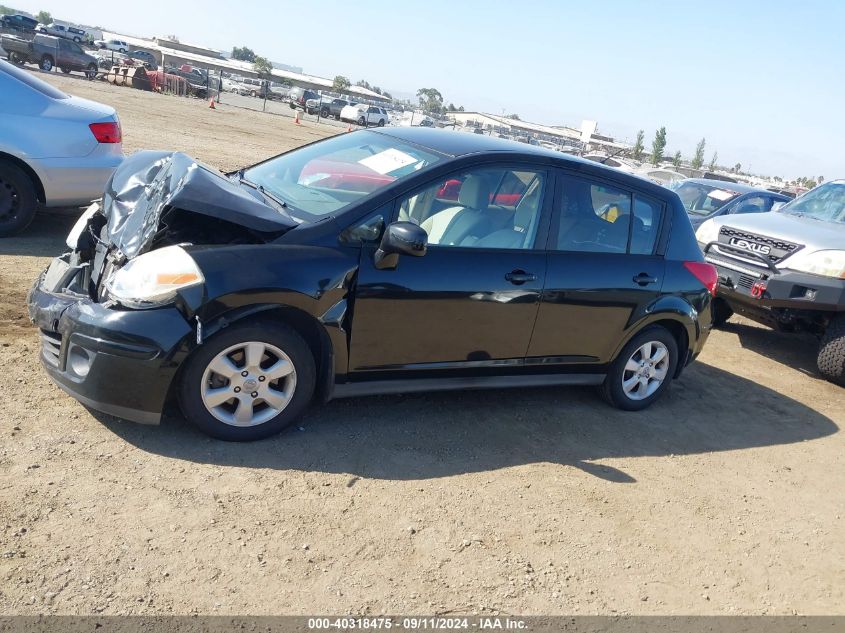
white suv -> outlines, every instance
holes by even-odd
[[[341,111],[340,116],[341,120],[348,122],[353,122],[363,126],[377,125],[376,126],[384,126],[391,121],[387,112],[384,108],[376,106],[369,106],[365,104],[358,104],[345,106]]]

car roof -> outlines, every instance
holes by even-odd
[[[496,153],[509,154],[516,159],[522,158],[537,159],[544,162],[553,162],[564,168],[574,169],[582,173],[602,178],[610,178],[628,186],[637,188],[663,199],[675,196],[674,192],[645,178],[603,164],[573,156],[537,145],[533,145],[479,134],[464,134],[453,131],[424,127],[392,127],[369,131],[391,136],[407,142],[422,146],[453,158],[475,154],[489,154]]]
[[[690,182],[712,186],[725,190],[741,194],[756,192],[774,193],[764,188],[740,183],[735,183],[713,179],[701,178],[688,178],[682,182]]]

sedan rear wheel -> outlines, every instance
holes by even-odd
[[[313,355],[306,342],[293,330],[283,325],[264,323],[232,326],[205,343],[189,361],[180,386],[180,403],[185,416],[208,434],[223,440],[244,441],[260,439],[277,433],[295,421],[311,399],[315,384],[315,367]]]
[[[669,385],[674,375],[678,360],[678,348],[676,340],[670,332],[661,326],[653,326],[645,329],[626,345],[612,364],[601,389],[602,394],[607,401],[618,408],[626,410],[640,410],[646,408],[662,394]]]
[[[17,234],[28,226],[35,216],[37,201],[35,189],[28,175],[15,165],[0,161],[0,237],[7,237]]]

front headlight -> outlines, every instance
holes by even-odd
[[[106,288],[109,296],[125,306],[137,308],[155,307],[169,303],[174,299],[178,290],[204,283],[204,277],[194,261],[184,249],[178,246],[171,246],[146,253],[130,261],[107,281]]]
[[[719,229],[719,225],[711,218],[700,225],[696,232],[696,238],[699,243],[706,246],[708,243],[718,241]]]
[[[845,250],[819,250],[818,251],[806,252],[800,251],[783,263],[784,267],[795,271],[808,273],[828,277],[845,279]]]

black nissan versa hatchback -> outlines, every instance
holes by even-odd
[[[57,384],[89,407],[130,420],[157,423],[167,402],[178,401],[185,416],[210,435],[227,440],[251,440],[272,435],[292,423],[312,400],[371,394],[463,388],[576,385],[595,385],[613,406],[636,411],[653,403],[702,349],[710,329],[716,270],[704,260],[679,197],[665,188],[606,167],[534,146],[441,130],[400,128],[348,133],[315,143],[225,176],[180,153],[140,152],[126,159],[107,186],[102,201],[91,206],[68,236],[69,252],[55,260],[36,282],[28,298],[31,318],[42,331],[42,363]]]

